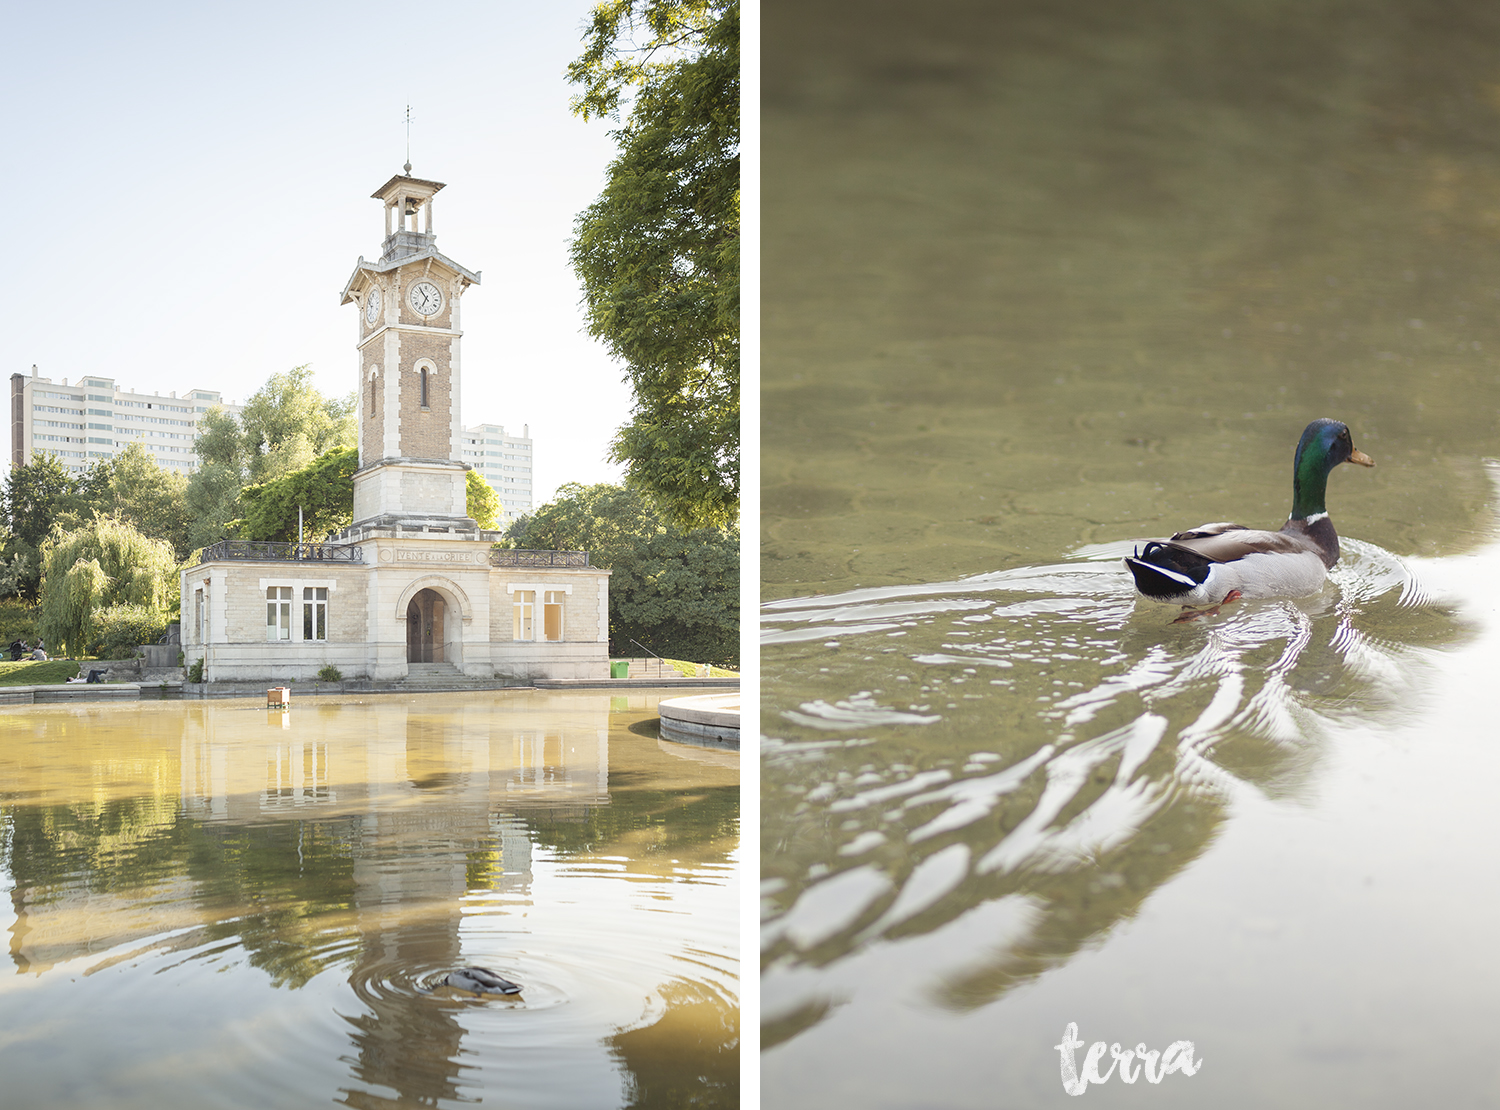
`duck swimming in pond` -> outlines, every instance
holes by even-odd
[[[1294,454],[1294,494],[1291,515],[1279,531],[1255,530],[1230,522],[1206,524],[1161,541],[1151,541],[1124,561],[1134,577],[1137,591],[1147,599],[1190,606],[1217,605],[1240,598],[1299,597],[1318,592],[1340,555],[1339,541],[1324,503],[1329,472],[1345,461],[1372,468],[1374,461],[1353,446],[1349,427],[1336,420],[1318,419],[1305,428]],[[1186,621],[1205,614],[1193,611],[1177,619]]]
[[[521,993],[521,986],[487,969],[479,967],[467,967],[450,972],[441,982],[448,986],[480,994],[514,995]]]

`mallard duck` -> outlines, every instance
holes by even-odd
[[[511,995],[520,993],[522,989],[520,985],[506,979],[487,969],[479,967],[467,967],[449,973],[442,982],[449,986],[479,994],[490,994]]]
[[[1294,454],[1293,506],[1289,518],[1279,531],[1255,530],[1230,522],[1211,523],[1173,535],[1168,541],[1150,541],[1124,560],[1133,575],[1138,592],[1150,600],[1191,606],[1218,605],[1240,598],[1298,597],[1317,592],[1340,556],[1339,540],[1325,506],[1327,478],[1336,466],[1346,461],[1373,468],[1374,461],[1354,447],[1348,426],[1337,420],[1317,419],[1305,428]]]

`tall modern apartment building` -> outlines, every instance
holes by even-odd
[[[502,424],[480,424],[461,429],[464,460],[477,469],[499,496],[501,504],[501,521],[506,522],[533,511],[533,443],[529,436],[529,425],[524,425],[521,435],[508,433]]]
[[[133,443],[142,443],[162,467],[186,474],[198,465],[194,447],[198,422],[209,408],[216,404],[238,417],[244,407],[224,404],[218,391],[193,389],[179,398],[175,392],[165,395],[118,388],[112,378],[87,375],[71,386],[66,378],[59,383],[37,375],[35,366],[31,375],[11,375],[11,424],[12,466],[26,465],[37,453],[54,452],[69,469],[78,473],[94,462],[109,458]]]

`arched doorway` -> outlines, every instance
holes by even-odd
[[[444,622],[446,606],[441,596],[430,588],[424,588],[414,595],[407,608],[407,663],[444,662]]]

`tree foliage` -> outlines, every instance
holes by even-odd
[[[71,474],[54,453],[38,453],[29,464],[13,467],[4,484],[4,505],[7,522],[13,539],[36,550],[46,538],[59,514],[66,511],[77,512],[83,504],[82,491],[79,481]]]
[[[107,659],[131,658],[140,645],[156,643],[161,639],[170,621],[170,614],[166,611],[133,604],[120,604],[99,610],[94,619],[93,637],[87,652]]]
[[[0,596],[14,594],[28,600],[35,600],[40,586],[40,549],[54,523],[77,524],[85,505],[84,486],[53,453],[39,453],[29,463],[11,468],[0,494],[8,527],[0,558]]]
[[[177,563],[167,542],[146,537],[129,523],[115,517],[99,517],[74,531],[65,533],[59,528],[41,544],[42,571],[39,630],[53,652],[84,654],[96,644],[103,614],[115,606],[137,606],[165,616],[176,604],[178,592]]]
[[[497,493],[483,477],[478,470],[470,469],[466,474],[466,514],[475,521],[481,529],[491,530],[497,527],[500,504],[500,499]]]
[[[168,471],[161,467],[141,443],[132,443],[112,459],[90,470],[100,478],[98,492],[90,501],[89,508],[96,513],[118,516],[129,521],[145,536],[169,543],[178,559],[185,558],[189,551],[190,522],[185,499],[187,480],[182,474]]]
[[[284,374],[275,374],[248,400],[240,417],[243,454],[251,483],[262,483],[301,469],[331,449],[356,446],[355,398],[328,400],[311,384],[312,373],[310,365],[302,365]]]
[[[239,530],[243,539],[291,542],[298,540],[298,511],[301,506],[304,533],[309,542],[320,542],[327,534],[338,531],[353,522],[353,473],[358,467],[358,449],[351,446],[329,451],[301,469],[257,485],[248,486],[240,493],[244,514]]]
[[[179,559],[189,552],[191,514],[185,498],[187,479],[160,466],[142,444],[131,444],[112,459],[96,462],[81,475],[72,475],[54,454],[37,454],[30,463],[13,469],[5,484],[3,495],[6,519],[12,523],[0,540],[0,596],[18,594],[29,599],[37,597],[41,582],[41,546],[52,531],[73,532],[98,516],[116,516],[128,521],[146,537],[166,541]]]
[[[559,488],[557,499],[516,522],[507,532],[507,539],[521,548],[589,551],[592,565],[612,570],[609,586],[610,651],[617,656],[640,654],[630,641],[633,637],[658,655],[734,667],[739,658],[739,539],[737,529],[708,528],[684,531],[655,510],[645,496],[620,486],[570,483]]]
[[[627,121],[613,135],[620,146],[601,197],[577,217],[571,261],[583,284],[588,330],[624,363],[634,391],[633,418],[616,433],[611,456],[626,465],[630,484],[648,492],[681,527],[726,526],[738,519],[739,487],[739,0],[607,0],[595,7],[581,57],[569,66],[569,80],[583,88],[571,106],[583,118],[617,117],[626,91],[635,93]]]
[[[200,549],[229,536],[230,524],[241,514],[240,493],[244,486],[243,474],[238,468],[218,462],[206,462],[189,477],[185,497],[186,512],[189,518],[188,543],[192,549]]]
[[[357,421],[354,396],[336,400],[326,398],[311,384],[312,369],[305,364],[283,374],[274,374],[247,402],[239,421],[215,405],[201,419],[195,448],[201,464],[189,479],[186,494],[187,513],[191,520],[187,544],[196,549],[229,536],[232,523],[249,512],[240,495],[247,483],[264,484],[306,468],[331,450],[356,447]]]

